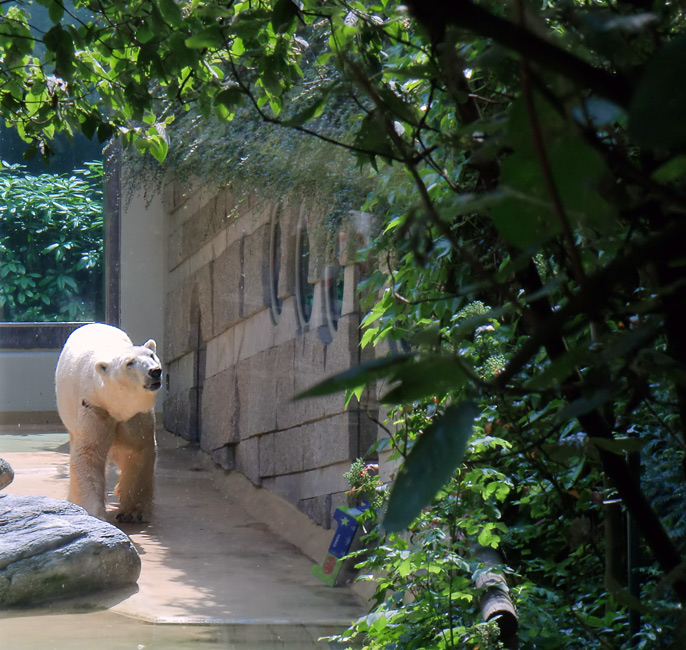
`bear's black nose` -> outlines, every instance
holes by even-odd
[[[149,373],[148,373],[150,377],[156,380],[159,380],[161,376],[161,372],[162,372],[160,368],[154,368],[149,370]]]

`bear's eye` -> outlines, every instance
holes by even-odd
[[[128,367],[132,367],[134,365],[135,361],[135,360],[131,359],[133,360],[129,360],[126,365]]]

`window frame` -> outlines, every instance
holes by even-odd
[[[104,232],[104,279],[105,283],[104,300],[104,321],[112,325],[118,326],[120,321],[120,276],[121,230],[121,146],[117,143],[112,143],[106,147],[103,153],[105,171]],[[70,333],[87,322],[28,322],[22,323],[0,322],[0,350],[18,350],[61,349]]]

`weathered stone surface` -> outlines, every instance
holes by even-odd
[[[304,427],[298,427],[284,431],[279,431],[274,434],[274,467],[276,475],[285,475],[293,473],[300,472],[304,469],[304,464],[303,460],[304,452],[303,439],[304,441],[303,431]]]
[[[215,259],[214,265],[213,310],[215,333],[220,333],[237,322],[240,318],[243,283],[243,278],[241,277],[243,249],[243,238],[228,245],[224,252]]]
[[[302,426],[303,462],[303,468],[308,470],[329,465],[343,461],[352,460],[368,451],[358,449],[357,428],[357,413],[345,413],[344,414],[321,420],[315,423]]]
[[[136,549],[125,533],[108,523],[90,516],[80,507],[69,502],[38,496],[0,495],[0,607],[25,606],[100,590],[135,584],[140,574],[141,562]]]
[[[261,485],[261,480],[259,474],[259,441],[257,436],[249,439],[241,441],[236,447],[235,453],[236,469],[242,473],[255,485]]]
[[[191,315],[189,336],[190,336],[190,349],[196,349],[199,340],[206,342],[213,337],[214,306],[213,297],[214,263],[203,266],[192,275],[193,288],[191,292],[190,311]],[[197,329],[199,324],[199,333]]]
[[[326,529],[331,529],[331,517],[332,513],[331,504],[331,495],[327,494],[317,497],[299,500],[297,504],[297,508],[315,522]]]
[[[218,450],[228,444],[233,444],[239,441],[238,418],[241,410],[237,407],[237,393],[235,373],[233,369],[229,369],[206,379],[203,387],[201,408],[202,418],[202,429],[200,439],[200,443],[203,450],[210,452]]]
[[[190,352],[170,362],[165,362],[165,369],[170,377],[168,389],[165,387],[169,394],[173,395],[179,392],[189,390],[197,385],[196,352]]]
[[[248,317],[254,313],[263,309],[270,304],[269,289],[269,275],[270,271],[269,254],[269,226],[265,225],[244,240],[243,261],[243,267],[242,271],[243,281],[242,289],[243,293],[241,317]]]
[[[274,345],[278,346],[290,343],[298,336],[299,328],[296,311],[297,311],[294,295],[283,298],[282,307],[274,333]]]
[[[195,441],[197,438],[197,427],[198,415],[197,411],[198,393],[198,388],[192,388],[172,394],[165,394],[163,413],[164,426],[169,431],[183,437],[188,440]]]
[[[300,496],[303,499],[307,499],[336,492],[345,492],[349,487],[344,475],[350,468],[351,463],[349,459],[340,463],[307,471],[302,474]]]
[[[292,395],[283,394],[280,390],[280,381],[282,373],[286,372],[287,368],[280,368],[277,364],[278,357],[275,348],[261,353],[240,362],[236,367],[236,379],[238,387],[238,401],[235,406],[239,409],[238,424],[241,439],[276,429],[276,413],[283,401],[289,400]]]
[[[258,437],[258,445],[259,473],[260,477],[272,477],[275,473],[275,444],[274,433],[270,433]]]
[[[224,228],[228,222],[227,217],[217,211],[217,198],[216,196],[209,199],[206,204],[199,208],[192,218],[184,222],[181,227],[183,242],[183,250],[186,255],[191,254],[197,251],[206,243],[214,237],[214,235]],[[224,201],[220,201],[221,211],[226,207]]]
[[[298,221],[301,207],[300,203],[289,203],[284,205],[280,218],[281,240],[281,258],[278,287],[278,293],[280,298],[285,299],[295,294],[296,261],[294,255]]]
[[[7,487],[13,481],[14,477],[14,473],[10,465],[6,460],[0,459],[0,489]]]
[[[192,283],[190,278],[186,278],[178,284],[170,288],[166,295],[165,306],[165,337],[164,360],[167,364],[191,351],[190,343],[189,328]]]
[[[268,309],[263,306],[259,312],[255,312],[251,317],[244,320],[239,323],[233,328],[234,334],[234,357],[238,361],[252,357],[267,350],[273,346],[275,334],[275,328]]]
[[[235,363],[234,346],[234,329],[228,329],[208,342],[207,351],[206,378],[209,378],[232,367]]]

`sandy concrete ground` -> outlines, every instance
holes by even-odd
[[[122,526],[138,548],[143,563],[138,587],[123,593],[87,596],[69,603],[61,603],[39,610],[0,612],[0,646],[1,650],[70,649],[101,647],[105,650],[119,649],[231,647],[233,643],[263,649],[274,647],[316,647],[313,640],[342,628],[366,611],[361,598],[347,587],[328,588],[309,573],[314,562],[323,559],[333,533],[316,527],[299,511],[268,492],[252,486],[243,476],[214,468],[203,455],[181,438],[159,431],[155,518],[149,525]],[[66,498],[68,483],[68,435],[61,433],[42,433],[25,427],[19,430],[0,430],[0,456],[12,465],[16,477],[5,492]],[[109,480],[110,494],[116,480],[113,470]],[[111,515],[115,508],[114,497],[108,508]]]

